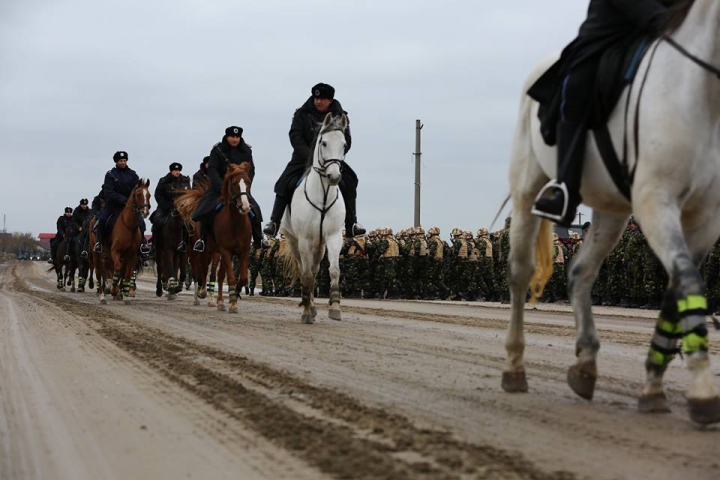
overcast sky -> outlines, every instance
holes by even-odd
[[[268,220],[274,198],[273,185],[292,155],[288,132],[293,112],[308,98],[312,86],[321,81],[336,87],[336,97],[349,113],[354,144],[346,159],[359,175],[358,217],[368,230],[376,227],[407,228],[413,224],[415,119],[422,119],[422,226],[439,226],[445,239],[453,227],[476,230],[488,226],[509,190],[507,176],[508,159],[523,80],[534,65],[572,40],[587,10],[587,0],[518,0],[491,2],[484,0],[407,1],[403,0],[171,0],[0,0],[0,214],[7,215],[7,231],[52,232],[64,208],[97,194],[116,150],[127,150],[130,167],[155,185],[173,161],[183,163],[183,173],[191,176],[229,125],[243,126],[245,140],[252,145],[257,171],[252,190]]]

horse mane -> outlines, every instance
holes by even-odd
[[[185,224],[191,231],[194,230],[194,223],[191,217],[196,209],[199,202],[208,186],[208,184],[204,182],[199,182],[194,189],[183,190],[183,193],[174,200],[175,207],[181,216],[182,219]]]
[[[228,201],[233,196],[230,192],[230,186],[239,176],[245,179],[249,190],[250,182],[251,184],[248,174],[250,166],[249,162],[243,162],[239,165],[233,164],[229,164],[227,173],[226,174],[221,189],[221,199],[224,201]]]
[[[666,11],[662,14],[658,20],[658,31],[668,35],[674,33],[682,24],[686,18],[690,10],[694,4],[695,0],[665,0],[661,2],[667,6]]]

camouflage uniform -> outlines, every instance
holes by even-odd
[[[348,239],[346,252],[344,276],[345,276],[345,284],[346,290],[343,296],[347,298],[361,298],[363,289],[365,289],[369,283],[369,274],[370,270],[366,247],[367,240],[365,236],[356,236],[356,237]]]
[[[275,296],[289,296],[290,292],[292,279],[286,278],[283,273],[284,268],[291,254],[286,238],[282,234],[278,243],[278,248],[274,255],[275,263],[274,279],[275,289]]]
[[[668,276],[663,266],[646,241],[643,244],[642,258],[643,266],[643,281],[647,303],[642,306],[642,308],[648,308],[659,309],[664,293],[669,281]]]
[[[261,296],[273,296],[275,292],[274,283],[273,281],[275,269],[275,254],[279,247],[279,243],[275,237],[268,237],[267,241],[268,247],[264,250],[261,268],[262,291]]]
[[[363,289],[363,298],[375,298],[377,286],[374,281],[376,272],[377,260],[378,236],[378,229],[369,232],[365,248],[368,261],[368,265],[367,282]]]
[[[611,252],[607,258],[607,285],[605,290],[606,296],[603,305],[619,305],[626,294],[627,287],[625,256],[625,249],[629,238],[630,230],[629,225],[625,230],[615,249]]]
[[[468,260],[466,265],[468,282],[466,295],[468,300],[475,301],[480,295],[482,287],[480,283],[481,279],[479,267],[479,251],[474,241],[473,234],[469,231],[465,231],[463,234],[463,240],[467,243]]]
[[[325,298],[329,298],[330,286],[331,278],[330,280],[329,269],[330,265],[328,257],[327,249],[320,263],[319,270],[316,279],[317,296]]]
[[[625,254],[624,256],[628,281],[628,288],[629,302],[628,306],[635,307],[639,306],[645,303],[646,299],[645,289],[643,283],[644,279],[643,250],[646,241],[644,235],[636,225],[633,225],[625,248]]]
[[[254,295],[254,289],[256,288],[258,275],[262,266],[264,252],[262,248],[257,248],[252,252],[250,257],[249,272],[249,282],[248,286],[249,290],[249,295],[252,296]]]
[[[397,279],[397,272],[400,262],[400,247],[390,228],[381,229],[381,237],[378,244],[377,252],[379,256],[376,271],[376,278],[374,282],[377,289],[379,298],[384,298],[395,299],[399,297],[399,285]]]
[[[492,299],[495,295],[494,288],[494,281],[493,248],[490,240],[488,231],[484,228],[480,228],[477,232],[477,236],[474,241],[479,254],[479,278],[478,282],[480,286],[483,297],[487,300]]]
[[[567,298],[567,279],[565,271],[565,258],[567,251],[557,233],[554,233],[553,262],[553,273],[547,285],[544,296],[548,301],[553,302]]]
[[[452,282],[453,300],[459,300],[466,299],[468,294],[468,288],[470,283],[468,261],[468,243],[463,237],[463,232],[458,227],[452,230],[454,261],[452,277]]]
[[[440,237],[440,229],[437,227],[431,227],[428,231],[428,235],[427,240],[429,253],[428,260],[428,264],[424,294],[424,298],[431,299],[446,299],[448,295],[448,290],[445,283],[444,268],[445,253],[450,247]]]
[[[703,275],[706,286],[706,292],[709,304],[709,311],[717,313],[720,308],[720,240],[718,240],[710,251],[705,263],[703,270]]]
[[[508,265],[510,249],[510,228],[511,220],[509,216],[505,222],[505,226],[499,236],[498,242],[499,242],[498,262],[496,264],[496,288],[501,301],[505,303],[509,302],[510,298],[510,295],[508,283]]]

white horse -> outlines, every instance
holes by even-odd
[[[341,321],[339,278],[339,255],[343,243],[342,232],[345,216],[345,208],[342,196],[338,186],[341,178],[341,163],[344,159],[346,143],[344,133],[348,125],[347,117],[327,114],[323,122],[315,142],[311,168],[306,171],[301,183],[295,191],[289,208],[285,213],[281,222],[280,233],[284,234],[294,258],[298,264],[302,291],[302,299],[301,304],[304,308],[301,319],[302,323],[313,323],[317,313],[313,303],[316,276],[326,248],[330,265],[329,270],[331,282],[329,318]]]
[[[605,169],[591,134],[588,140],[581,193],[585,203],[593,209],[592,222],[588,237],[569,269],[569,294],[576,322],[576,362],[568,371],[567,379],[571,388],[582,397],[591,400],[597,375],[596,360],[599,344],[591,312],[590,290],[603,260],[618,242],[632,212],[639,220],[648,241],[667,271],[670,279],[646,363],[647,379],[639,400],[640,412],[669,412],[663,386],[663,375],[680,341],[692,379],[686,396],[692,421],[704,424],[720,421],[720,401],[708,358],[707,311],[704,287],[698,268],[720,234],[720,78],[720,1],[714,0],[695,0],[679,29],[654,43],[640,66],[638,81],[625,91],[608,123],[617,152],[622,150],[627,95],[630,120],[639,112],[638,153],[629,148],[629,165],[637,168],[632,189],[632,203],[620,194]],[[511,226],[509,269],[512,310],[506,345],[508,355],[501,384],[507,392],[527,392],[524,363],[523,309],[530,281],[533,291],[540,291],[552,270],[552,229],[549,223],[529,214],[539,189],[556,173],[556,150],[545,145],[539,132],[538,105],[523,93],[513,147],[509,176],[514,213]],[[523,89],[524,93],[555,59],[550,59],[532,72]],[[635,130],[628,128],[628,145],[635,145]]]

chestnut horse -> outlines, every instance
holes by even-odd
[[[248,282],[249,254],[252,235],[250,221],[248,215],[250,211],[249,195],[251,182],[248,174],[249,163],[237,165],[231,164],[223,181],[219,203],[222,207],[213,219],[213,228],[208,236],[204,255],[200,255],[199,268],[193,268],[195,276],[206,274],[208,264],[213,257],[212,251],[219,254],[220,264],[217,304],[218,310],[225,310],[222,288],[222,283],[227,274],[229,287],[230,301],[229,312],[234,313],[238,311],[237,307],[238,293]],[[191,190],[180,196],[174,203],[188,223],[192,223],[189,219],[196,207],[205,189]],[[239,259],[239,279],[235,276],[232,263],[233,254]],[[199,283],[196,287],[196,291],[201,287]]]
[[[140,179],[137,185],[130,194],[125,206],[120,212],[117,219],[106,237],[102,253],[94,253],[94,262],[99,291],[101,304],[107,304],[105,288],[110,272],[112,272],[112,287],[110,292],[114,299],[120,299],[119,285],[122,279],[122,297],[125,304],[129,304],[131,278],[138,263],[139,251],[142,236],[139,226],[141,216],[146,219],[149,214],[150,206],[149,180]]]

